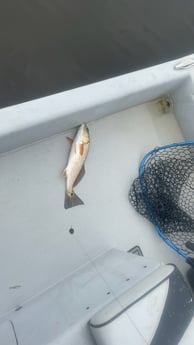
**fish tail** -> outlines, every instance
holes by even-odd
[[[74,206],[83,205],[84,203],[75,193],[74,191],[72,194],[73,195],[69,195],[66,191],[65,198],[64,208],[66,209],[74,207]]]

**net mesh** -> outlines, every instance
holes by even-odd
[[[194,144],[183,143],[168,147],[160,148],[155,148],[145,161],[139,177],[134,180],[129,192],[129,199],[136,211],[157,225],[168,240],[185,253],[190,256],[194,257]]]

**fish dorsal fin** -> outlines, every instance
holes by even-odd
[[[71,144],[73,143],[73,139],[67,136],[66,135],[66,139],[70,145]]]
[[[84,164],[80,171],[74,183],[74,186],[76,186],[81,180],[85,173],[85,169]]]

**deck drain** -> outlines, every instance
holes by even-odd
[[[74,234],[75,231],[72,227],[71,229],[70,227],[69,232],[71,235]]]

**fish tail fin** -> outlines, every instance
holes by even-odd
[[[73,195],[69,195],[66,191],[65,198],[64,208],[66,209],[74,207],[74,206],[83,205],[84,203],[75,193],[74,191],[72,194]]]

